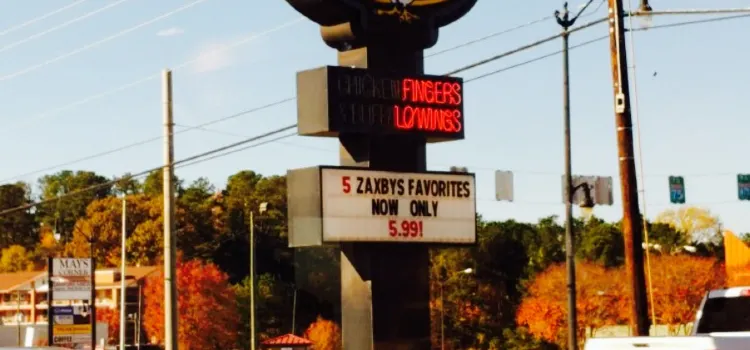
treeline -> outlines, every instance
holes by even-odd
[[[236,329],[230,340],[247,349],[249,322],[248,294],[250,211],[254,213],[254,231],[256,239],[257,297],[259,339],[289,333],[293,328],[299,334],[321,317],[315,334],[325,333],[319,329],[334,329],[327,320],[340,321],[338,253],[334,248],[310,248],[294,250],[287,247],[286,185],[284,176],[264,176],[245,169],[229,177],[225,188],[217,189],[206,179],[200,178],[188,184],[178,178],[176,204],[177,244],[184,273],[204,274],[207,286],[185,287],[196,292],[236,299],[234,326],[224,324],[223,329]],[[0,185],[0,210],[21,207],[39,199],[45,203],[30,210],[20,210],[0,216],[0,272],[43,269],[47,256],[87,257],[92,246],[98,267],[114,267],[120,264],[120,245],[122,194],[127,196],[127,265],[160,265],[162,258],[162,172],[154,172],[142,181],[128,180],[109,186],[110,178],[88,171],[63,171],[40,178],[32,195],[32,185],[21,183]],[[433,344],[440,346],[440,309],[445,312],[446,349],[537,349],[556,346],[554,337],[534,332],[533,326],[516,317],[525,299],[535,296],[529,290],[538,277],[564,263],[564,230],[555,216],[549,216],[533,224],[513,221],[491,222],[478,218],[479,244],[468,248],[434,248],[432,252],[433,310]],[[688,207],[662,213],[655,223],[648,223],[650,249],[657,255],[689,255],[719,262],[723,259],[720,221],[709,212],[698,208]],[[577,257],[583,263],[614,271],[624,263],[623,237],[618,224],[593,219],[575,222]],[[91,186],[99,186],[96,190],[56,199]],[[185,330],[197,334],[217,333],[208,328]],[[266,212],[258,213],[259,204],[268,203]],[[439,299],[438,287],[442,284],[445,298]],[[221,288],[221,282],[228,286],[219,293],[211,285]],[[207,297],[202,304],[221,301]],[[564,285],[555,291],[564,297]],[[471,275],[459,272],[472,267]]]

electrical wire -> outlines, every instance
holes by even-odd
[[[208,0],[196,0],[187,4],[146,21],[94,42],[88,44],[43,62],[29,66],[23,69],[0,77],[0,81],[6,81],[26,74],[80,53],[108,42],[123,36],[143,27],[144,27],[156,22],[193,7]]]
[[[519,30],[550,19],[555,17],[550,15],[513,27],[489,34],[485,36],[462,43],[442,50],[425,55],[425,58],[428,58],[436,56],[456,50],[465,47],[481,42],[506,34]]]
[[[713,22],[717,22],[734,19],[745,18],[750,17],[750,14],[740,14],[738,15],[724,16],[716,18],[704,19],[699,20],[687,21],[680,22],[667,24],[652,26],[641,28],[632,28],[632,23],[630,29],[627,31],[641,31],[657,29],[670,28],[685,26],[690,25],[708,23]]]
[[[119,0],[117,1],[106,5],[95,10],[93,10],[71,20],[65,22],[61,24],[48,29],[12,43],[7,45],[0,48],[0,53],[4,52],[25,43],[39,38],[47,34],[57,31],[77,22],[81,21],[112,8],[130,0]]]
[[[481,60],[450,72],[449,72],[444,75],[453,75],[478,67],[506,57],[532,48],[562,37],[563,33],[560,33],[525,45],[524,45],[512,50],[504,52],[486,59]],[[601,19],[595,20],[571,29],[567,32],[570,34],[593,26],[607,21],[606,17]]]
[[[47,110],[27,118],[23,118],[21,122],[9,125],[11,127],[3,127],[3,131],[9,131],[27,125],[32,124],[44,118],[53,116],[59,113],[76,107],[131,88],[141,84],[161,77],[161,73],[156,73],[109,90],[85,97],[77,101],[62,106]],[[249,35],[228,44],[216,47],[193,58],[173,66],[172,71],[176,71],[184,68],[198,61],[207,55],[220,53],[228,50],[233,49],[267,36],[276,32],[294,25],[300,22],[304,18],[300,17],[296,19],[266,30]]]
[[[476,76],[470,78],[464,79],[464,83],[472,82],[507,71],[516,68],[539,61],[548,58],[561,54],[564,50],[559,50],[528,60],[509,66],[505,67],[492,71]],[[608,36],[603,36],[574,45],[570,46],[569,49],[570,50],[588,45],[608,38]]]
[[[162,170],[165,166],[159,166],[136,173],[117,178],[107,182],[78,189],[56,197],[32,202],[25,205],[6,209],[0,211],[0,216],[2,216],[16,212],[29,209],[40,205],[49,203],[90,191],[98,189],[112,186],[124,180],[146,176],[155,171]],[[298,124],[295,124],[280,128],[240,141],[207,151],[173,162],[173,168],[184,164],[198,164],[194,161],[222,152],[256,141],[296,128]],[[245,147],[245,149],[253,147]]]
[[[242,115],[265,108],[267,107],[259,107],[252,110],[244,111],[233,115],[196,126],[188,127],[188,129],[201,129],[205,126]],[[157,140],[158,138],[147,139],[136,143],[124,146],[117,149],[103,152],[102,153],[110,154],[120,150],[134,147],[139,145]],[[550,57],[560,52],[548,54],[516,65],[516,67],[533,62],[537,61],[543,58]],[[453,72],[463,71],[480,66],[475,63],[451,72],[445,75],[456,74]],[[73,161],[64,164],[67,165],[102,156],[101,154],[86,157]],[[506,57],[511,54],[506,53],[479,62],[488,63],[503,57]],[[572,46],[571,49],[589,44],[604,39],[602,38],[598,38],[576,45]],[[571,32],[600,23],[606,19],[587,23],[589,24],[575,28]],[[295,100],[297,98],[291,97],[269,104],[272,105],[277,105]],[[537,45],[524,45],[521,50],[516,49],[509,52],[517,53],[533,47]],[[44,169],[28,173],[23,176],[32,174],[44,171],[51,170],[49,167]],[[490,74],[495,74],[512,68],[506,68]],[[468,79],[471,81],[481,79],[483,76]],[[540,45],[548,40],[536,41]],[[186,130],[181,130],[177,133],[188,131]],[[21,176],[17,176],[10,179],[15,179]]]
[[[164,137],[161,136],[154,137],[129,144],[95,154],[51,166],[1,180],[0,183],[6,183],[9,181],[62,167],[72,165],[83,161],[90,160],[126,150],[146,144],[160,140]],[[195,129],[200,129],[204,127],[240,117],[241,116],[253,113],[292,101],[293,99],[288,98],[249,109],[220,118],[216,119],[172,133],[174,135],[186,132]]]
[[[425,56],[425,58],[429,58],[453,51],[462,48],[478,43],[510,33],[543,22],[547,20],[554,19],[554,15],[549,15],[516,26],[492,33],[485,36],[462,43],[439,51],[430,53]],[[601,0],[596,8],[590,13],[581,15],[580,18],[591,16],[597,13],[606,0]]]
[[[88,0],[79,0],[72,3],[56,9],[52,11],[45,14],[22,23],[0,31],[0,36],[2,36],[23,28],[30,25],[45,19],[59,13],[72,8],[79,5],[83,3]]]
[[[43,168],[5,179],[0,181],[2,183],[24,177],[52,170],[60,167],[67,166],[108,155],[160,140],[162,136],[158,136],[133,143],[103,152],[73,160],[53,166]],[[206,130],[204,127],[241,116],[295,100],[295,97],[289,97],[264,106],[257,107],[247,110],[222,118],[198,125],[194,126],[180,125],[188,129],[175,132],[176,134],[196,129],[201,130]],[[470,78],[463,80],[467,83],[478,80],[535,62],[560,54],[563,50],[559,50],[526,61]],[[280,30],[300,21],[302,18],[297,19],[260,33],[254,37],[245,38],[237,42],[228,45],[228,47],[234,47],[250,41],[254,38],[261,36],[267,35],[275,31]],[[737,174],[731,173],[702,173],[698,174],[684,174],[683,176],[699,177],[702,176],[714,177],[719,176],[734,176]],[[604,36],[570,46],[571,50],[591,44],[608,38],[608,36]],[[520,171],[514,170],[514,172],[524,173],[536,175],[550,175],[559,176],[559,174],[550,172],[528,171]],[[194,59],[178,65],[178,67],[183,67],[198,59]],[[155,75],[141,80],[150,80],[160,75]],[[662,174],[653,174],[650,176],[669,176]],[[128,84],[129,86],[137,84],[141,81],[138,81]],[[507,57],[506,53],[497,56]],[[117,89],[123,89],[127,86],[123,86]],[[513,52],[521,52],[516,49]]]

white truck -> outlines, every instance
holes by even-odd
[[[750,286],[713,290],[707,293],[702,302],[697,313],[691,336],[675,337],[632,337],[590,338],[585,345],[585,350],[622,350],[626,349],[681,350],[750,350]]]

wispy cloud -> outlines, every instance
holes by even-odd
[[[228,67],[236,62],[236,57],[234,52],[226,44],[220,43],[213,43],[202,47],[198,56],[193,63],[193,70],[197,73],[203,73],[215,71]]]
[[[165,29],[158,32],[157,31],[157,36],[168,37],[179,35],[184,33],[184,29],[177,27],[170,27],[172,28]]]

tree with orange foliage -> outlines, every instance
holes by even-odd
[[[577,297],[576,301],[577,319],[577,330],[580,340],[584,340],[588,330],[590,336],[595,330],[604,326],[620,324],[623,320],[619,309],[624,303],[624,294],[623,273],[622,269],[607,269],[598,265],[585,262],[577,262],[576,269]],[[527,327],[531,333],[541,339],[564,346],[567,329],[567,316],[566,269],[564,264],[554,265],[538,275],[529,286],[527,297],[523,300],[516,314],[516,321],[521,326]]]
[[[314,343],[314,350],[341,350],[342,348],[341,331],[339,326],[335,322],[324,319],[320,316],[318,316],[317,320],[311,324],[304,333],[304,337],[308,339]]]
[[[119,335],[120,319],[119,309],[103,308],[96,308],[96,316],[97,322],[107,323],[108,327],[108,344],[113,344],[117,343],[119,339]]]
[[[675,334],[681,331],[687,334],[690,330],[685,326],[694,320],[696,313],[705,294],[709,290],[723,287],[725,280],[724,268],[714,259],[684,255],[665,255],[651,257],[651,271],[655,312],[658,324],[668,325],[670,333]]]
[[[195,260],[184,262],[178,260],[177,267],[177,277],[179,327],[178,332],[180,349],[230,349],[236,346],[238,339],[238,325],[239,319],[234,292],[229,283],[227,275],[219,269],[216,265]],[[163,305],[164,295],[163,288],[164,284],[163,273],[147,278],[144,290],[144,327],[149,336],[163,342],[164,330],[164,320]]]

